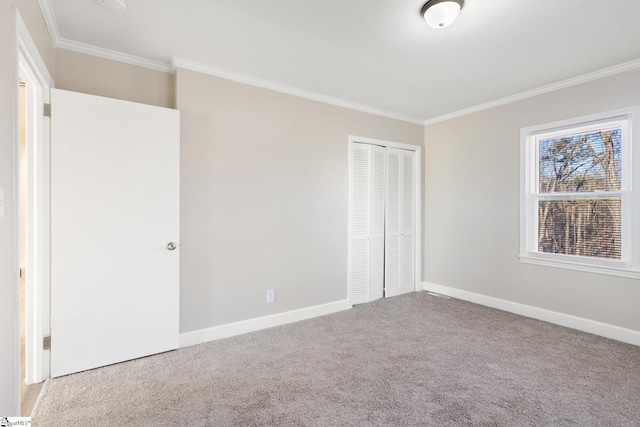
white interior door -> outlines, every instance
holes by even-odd
[[[55,377],[178,348],[179,327],[179,113],[175,110],[52,89],[51,157],[51,374]],[[168,250],[169,241],[175,243],[175,250]]]

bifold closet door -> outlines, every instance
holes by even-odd
[[[369,301],[373,301],[384,297],[384,268],[385,262],[384,258],[385,238],[385,193],[384,189],[385,179],[385,148],[373,145],[372,150],[371,205],[370,242],[371,249],[370,252],[371,261],[370,266],[370,280]]]
[[[414,266],[415,248],[415,155],[413,151],[391,148],[386,149],[386,219],[385,242],[385,297],[390,297],[414,291],[415,285],[415,270]]]
[[[352,147],[351,170],[351,221],[350,300],[352,304],[361,304],[383,297],[384,275],[384,248],[385,240],[384,227],[385,205],[384,191],[385,173],[385,148],[368,144],[354,143]]]

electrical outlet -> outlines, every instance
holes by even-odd
[[[267,303],[271,303],[275,302],[275,290],[273,289],[271,289],[266,291],[266,301]]]

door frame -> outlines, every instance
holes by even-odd
[[[27,164],[26,210],[26,264],[28,268],[25,284],[25,383],[30,384],[41,382],[49,377],[49,350],[44,350],[43,338],[50,335],[49,297],[50,291],[50,253],[49,249],[50,231],[50,196],[49,192],[50,184],[49,166],[50,162],[49,142],[50,118],[45,116],[44,105],[49,103],[50,88],[54,86],[54,81],[39,53],[18,10],[14,7],[14,22],[16,46],[16,54],[15,87],[18,88],[18,76],[25,80],[25,120]],[[15,140],[14,179],[16,190],[19,179],[18,155],[20,146],[17,113],[14,120],[15,132]],[[19,98],[19,91],[16,90],[15,111],[18,112]],[[19,243],[17,238],[14,249],[19,260]],[[19,221],[15,221],[15,236],[19,234]],[[18,318],[15,324],[19,325],[20,309],[14,310]],[[13,214],[19,219],[17,203]]]
[[[351,263],[350,263],[352,247],[351,246],[352,232],[351,227],[352,207],[352,201],[351,197],[353,185],[353,180],[351,171],[354,143],[358,143],[382,146],[386,148],[396,148],[415,152],[414,161],[414,169],[415,191],[414,198],[415,232],[416,240],[415,244],[414,275],[414,291],[422,290],[421,278],[422,270],[422,248],[423,244],[422,225],[422,147],[418,145],[408,144],[352,135],[349,135],[348,140],[348,222],[347,226],[348,230],[347,287],[347,295],[349,302],[351,299]]]

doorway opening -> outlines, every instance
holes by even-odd
[[[29,416],[44,383],[26,384],[26,362],[27,358],[25,342],[26,318],[27,270],[27,203],[28,173],[26,137],[27,132],[26,125],[26,82],[19,77],[19,153],[18,172],[19,178],[18,183],[19,199],[19,245],[20,311],[20,398],[21,416]],[[34,292],[29,288],[29,297]]]
[[[19,206],[16,210],[18,243],[15,248],[19,262],[16,267],[20,270],[19,281],[16,285],[20,287],[19,310],[16,310],[20,332],[18,365],[20,384],[20,412],[24,417],[29,415],[42,386],[42,382],[49,377],[49,353],[44,344],[44,337],[50,335],[49,311],[50,267],[49,240],[49,118],[44,116],[44,104],[49,103],[49,90],[53,85],[53,81],[36,48],[18,11],[14,8],[18,61],[15,108],[16,112],[16,169],[14,178],[17,185]]]

